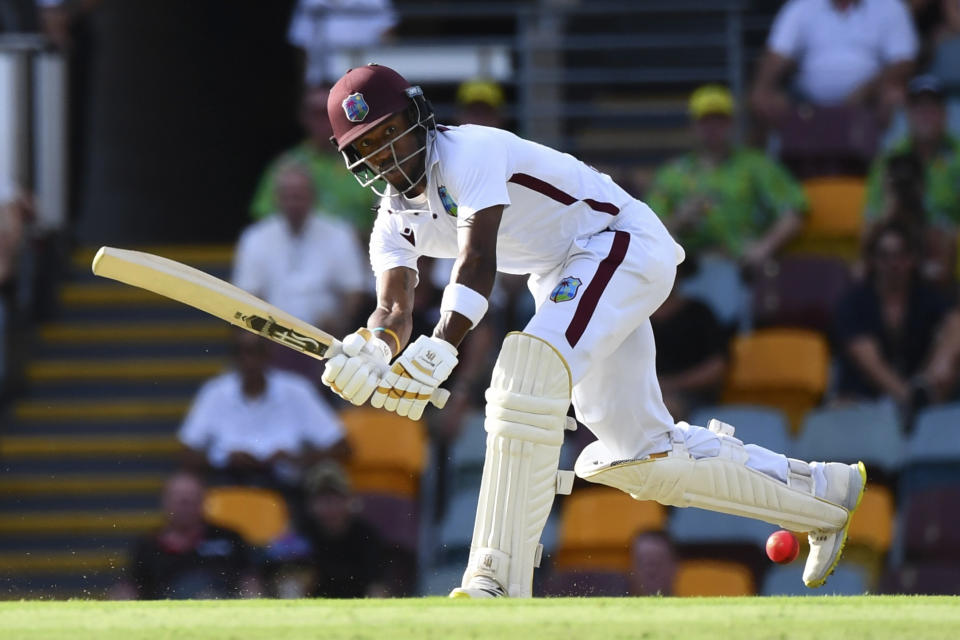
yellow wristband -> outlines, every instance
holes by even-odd
[[[398,335],[392,330],[388,328],[384,327],[377,327],[371,330],[374,332],[383,332],[387,334],[394,340],[396,348],[396,353],[399,353],[400,349],[400,341]]]

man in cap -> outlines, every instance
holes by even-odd
[[[683,253],[654,212],[604,175],[571,156],[488,126],[438,126],[421,90],[387,67],[371,65],[348,71],[332,89],[328,106],[335,142],[358,181],[382,195],[369,252],[378,283],[378,304],[365,327],[348,336],[326,364],[323,381],[342,397],[416,419],[458,362],[458,345],[485,314],[496,271],[527,275],[538,309],[523,331],[505,336],[486,395],[487,447],[471,551],[461,585],[451,597],[531,596],[533,570],[542,554],[539,539],[556,493],[570,492],[573,473],[557,470],[564,429],[577,426],[566,414],[572,399],[578,418],[599,438],[581,453],[574,470],[584,479],[622,489],[638,499],[680,506],[697,506],[761,519],[810,534],[811,550],[804,577],[809,586],[820,586],[839,559],[851,513],[859,502],[866,481],[863,464],[807,463],[735,439],[733,427],[713,419],[707,428],[674,422],[663,404],[655,373],[655,351],[649,317],[668,295]],[[456,258],[433,333],[409,342],[419,256]]]
[[[875,220],[883,216],[888,204],[888,190],[884,184],[885,169],[892,156],[910,152],[919,159],[924,171],[924,205],[928,222],[939,227],[953,228],[960,224],[960,141],[947,130],[946,98],[940,79],[931,75],[922,75],[912,79],[908,85],[907,114],[909,133],[893,145],[890,150],[876,160],[869,175],[866,214],[868,219]]]

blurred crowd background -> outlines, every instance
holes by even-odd
[[[737,437],[802,459],[866,461],[871,479],[842,563],[821,593],[960,593],[960,315],[956,248],[960,221],[960,0],[544,0],[429,3],[403,0],[138,0],[0,0],[0,598],[378,597],[445,594],[458,582],[468,553],[484,452],[483,391],[504,332],[522,328],[533,311],[522,276],[498,279],[488,316],[463,345],[448,407],[416,422],[367,408],[346,407],[318,384],[320,363],[151,294],[93,278],[89,261],[100,244],[153,251],[221,276],[335,335],[360,327],[373,305],[373,283],[366,254],[374,196],[355,182],[328,141],[327,87],[350,66],[381,61],[423,86],[442,123],[499,126],[581,157],[651,205],[687,250],[674,291],[653,319],[663,394],[676,419],[703,425],[713,416],[737,426]],[[534,588],[541,595],[718,595],[804,593],[799,565],[771,566],[761,549],[773,526],[703,511],[667,509],[606,488],[578,484],[570,497],[559,496],[544,535],[545,557]],[[417,294],[416,332],[431,331],[451,264],[424,259]],[[561,466],[568,469],[592,435],[582,426],[565,442]]]

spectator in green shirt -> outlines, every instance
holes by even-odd
[[[893,145],[891,149],[876,160],[869,175],[865,217],[872,222],[888,218],[894,204],[889,182],[885,178],[887,166],[894,157],[909,153],[919,158],[924,174],[923,208],[926,212],[926,222],[937,227],[952,228],[960,225],[960,140],[949,134],[946,123],[945,96],[940,81],[934,76],[927,75],[914,78],[908,85],[907,114],[909,134]]]
[[[326,105],[329,89],[324,87],[311,87],[306,90],[301,108],[300,120],[307,133],[307,138],[299,144],[283,153],[269,165],[260,181],[251,206],[251,216],[255,219],[261,219],[277,212],[277,205],[274,197],[278,169],[292,162],[309,167],[313,179],[317,210],[349,222],[364,237],[373,226],[374,216],[371,210],[374,204],[370,190],[358,189],[355,178],[345,169],[343,160],[329,141],[332,132],[330,128]]]
[[[690,98],[689,108],[697,144],[694,150],[670,162],[656,173],[645,200],[658,214],[688,252],[720,254],[737,261],[748,270],[757,268],[774,255],[801,228],[801,217],[807,206],[802,188],[782,166],[756,150],[734,146],[732,137],[733,98],[728,89],[718,85],[706,85],[696,90]]]

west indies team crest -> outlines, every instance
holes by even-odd
[[[582,282],[579,278],[568,276],[563,278],[550,295],[549,299],[556,303],[563,302],[574,299]]]
[[[369,108],[362,94],[358,92],[349,95],[342,101],[342,106],[347,118],[352,122],[362,122],[369,113]]]
[[[457,215],[457,204],[450,195],[446,187],[442,185],[438,187],[438,193],[445,211],[450,215],[456,217]]]

